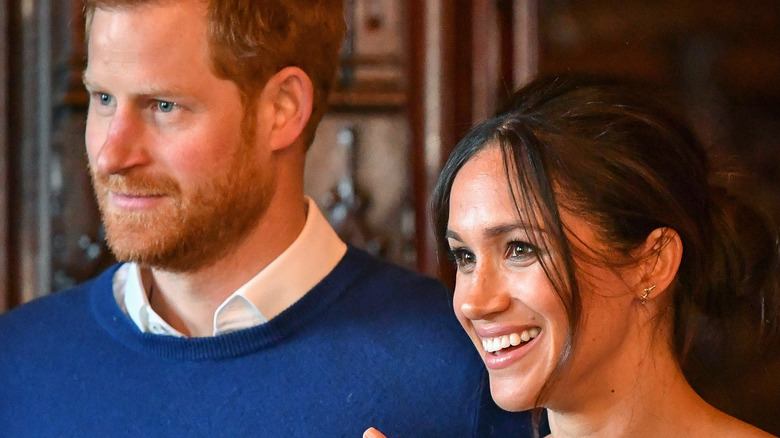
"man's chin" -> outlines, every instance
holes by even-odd
[[[117,261],[122,262],[133,262],[146,267],[159,267],[162,256],[146,248],[129,247],[120,243],[113,243],[109,240],[108,246]]]
[[[153,267],[157,268],[171,264],[172,251],[165,244],[159,236],[150,235],[148,229],[144,232],[140,232],[136,230],[125,227],[116,227],[119,229],[113,229],[107,225],[107,241],[108,247],[118,262],[133,262],[143,266]]]
[[[213,249],[209,253],[203,249],[193,250],[174,243],[164,245],[159,241],[145,244],[139,240],[122,239],[116,240],[109,238],[107,244],[118,262],[134,262],[140,266],[173,273],[181,273],[198,271],[218,259],[222,253]]]

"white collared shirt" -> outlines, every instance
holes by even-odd
[[[294,242],[278,257],[224,301],[215,312],[213,322],[213,335],[215,336],[263,324],[276,316],[301,298],[332,271],[346,253],[347,246],[338,236],[312,200],[306,196],[308,212],[304,228]],[[126,263],[119,268],[113,277],[113,289],[117,302],[124,312],[132,319],[142,332],[183,337],[185,336],[166,322],[151,308],[138,265],[134,263]]]

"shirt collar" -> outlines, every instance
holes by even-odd
[[[217,309],[214,316],[214,336],[219,335],[265,323],[295,303],[330,273],[344,256],[348,247],[338,236],[311,198],[306,197],[308,211],[304,228],[296,239],[284,252],[224,301]],[[149,304],[148,298],[138,267],[135,263],[130,263],[118,270],[114,278],[114,289],[119,304],[142,331],[177,336],[183,336],[156,314]]]
[[[117,301],[124,310],[142,332],[183,337],[184,335],[164,321],[151,307],[146,290],[143,283],[139,267],[136,263],[128,263],[119,268],[113,277],[113,285]]]

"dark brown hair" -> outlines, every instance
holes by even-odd
[[[673,348],[682,362],[690,347],[698,314],[721,319],[737,308],[749,307],[765,334],[776,333],[778,309],[778,230],[769,220],[728,192],[709,183],[714,177],[705,150],[679,116],[635,86],[611,79],[572,74],[558,77],[540,77],[514,94],[498,114],[473,129],[454,149],[441,174],[433,196],[433,212],[438,246],[443,253],[448,250],[445,235],[448,223],[450,192],[454,179],[463,165],[485,148],[498,146],[503,153],[506,176],[523,226],[542,223],[549,235],[544,242],[530,242],[547,249],[555,257],[540,261],[567,312],[569,331],[566,345],[556,367],[536,400],[540,404],[576,345],[576,335],[582,309],[571,246],[566,237],[559,213],[563,209],[589,221],[613,252],[627,260],[655,228],[671,228],[679,234],[683,244],[683,257],[673,286],[670,310],[673,323]],[[604,260],[621,260],[607,255]]]
[[[313,112],[303,135],[307,146],[311,143],[318,124],[326,110],[328,96],[333,86],[338,60],[338,55],[345,33],[343,0],[194,0],[207,2],[210,49],[214,72],[217,76],[234,82],[242,92],[245,107],[262,88],[271,76],[285,67],[294,66],[301,68],[312,79],[314,90]],[[172,0],[85,0],[86,36],[88,41],[93,16],[96,9],[114,9],[159,4]]]

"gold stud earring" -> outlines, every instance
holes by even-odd
[[[640,297],[641,303],[642,305],[646,304],[648,298],[650,293],[651,292],[656,288],[656,284],[644,289],[643,290],[644,294]]]

